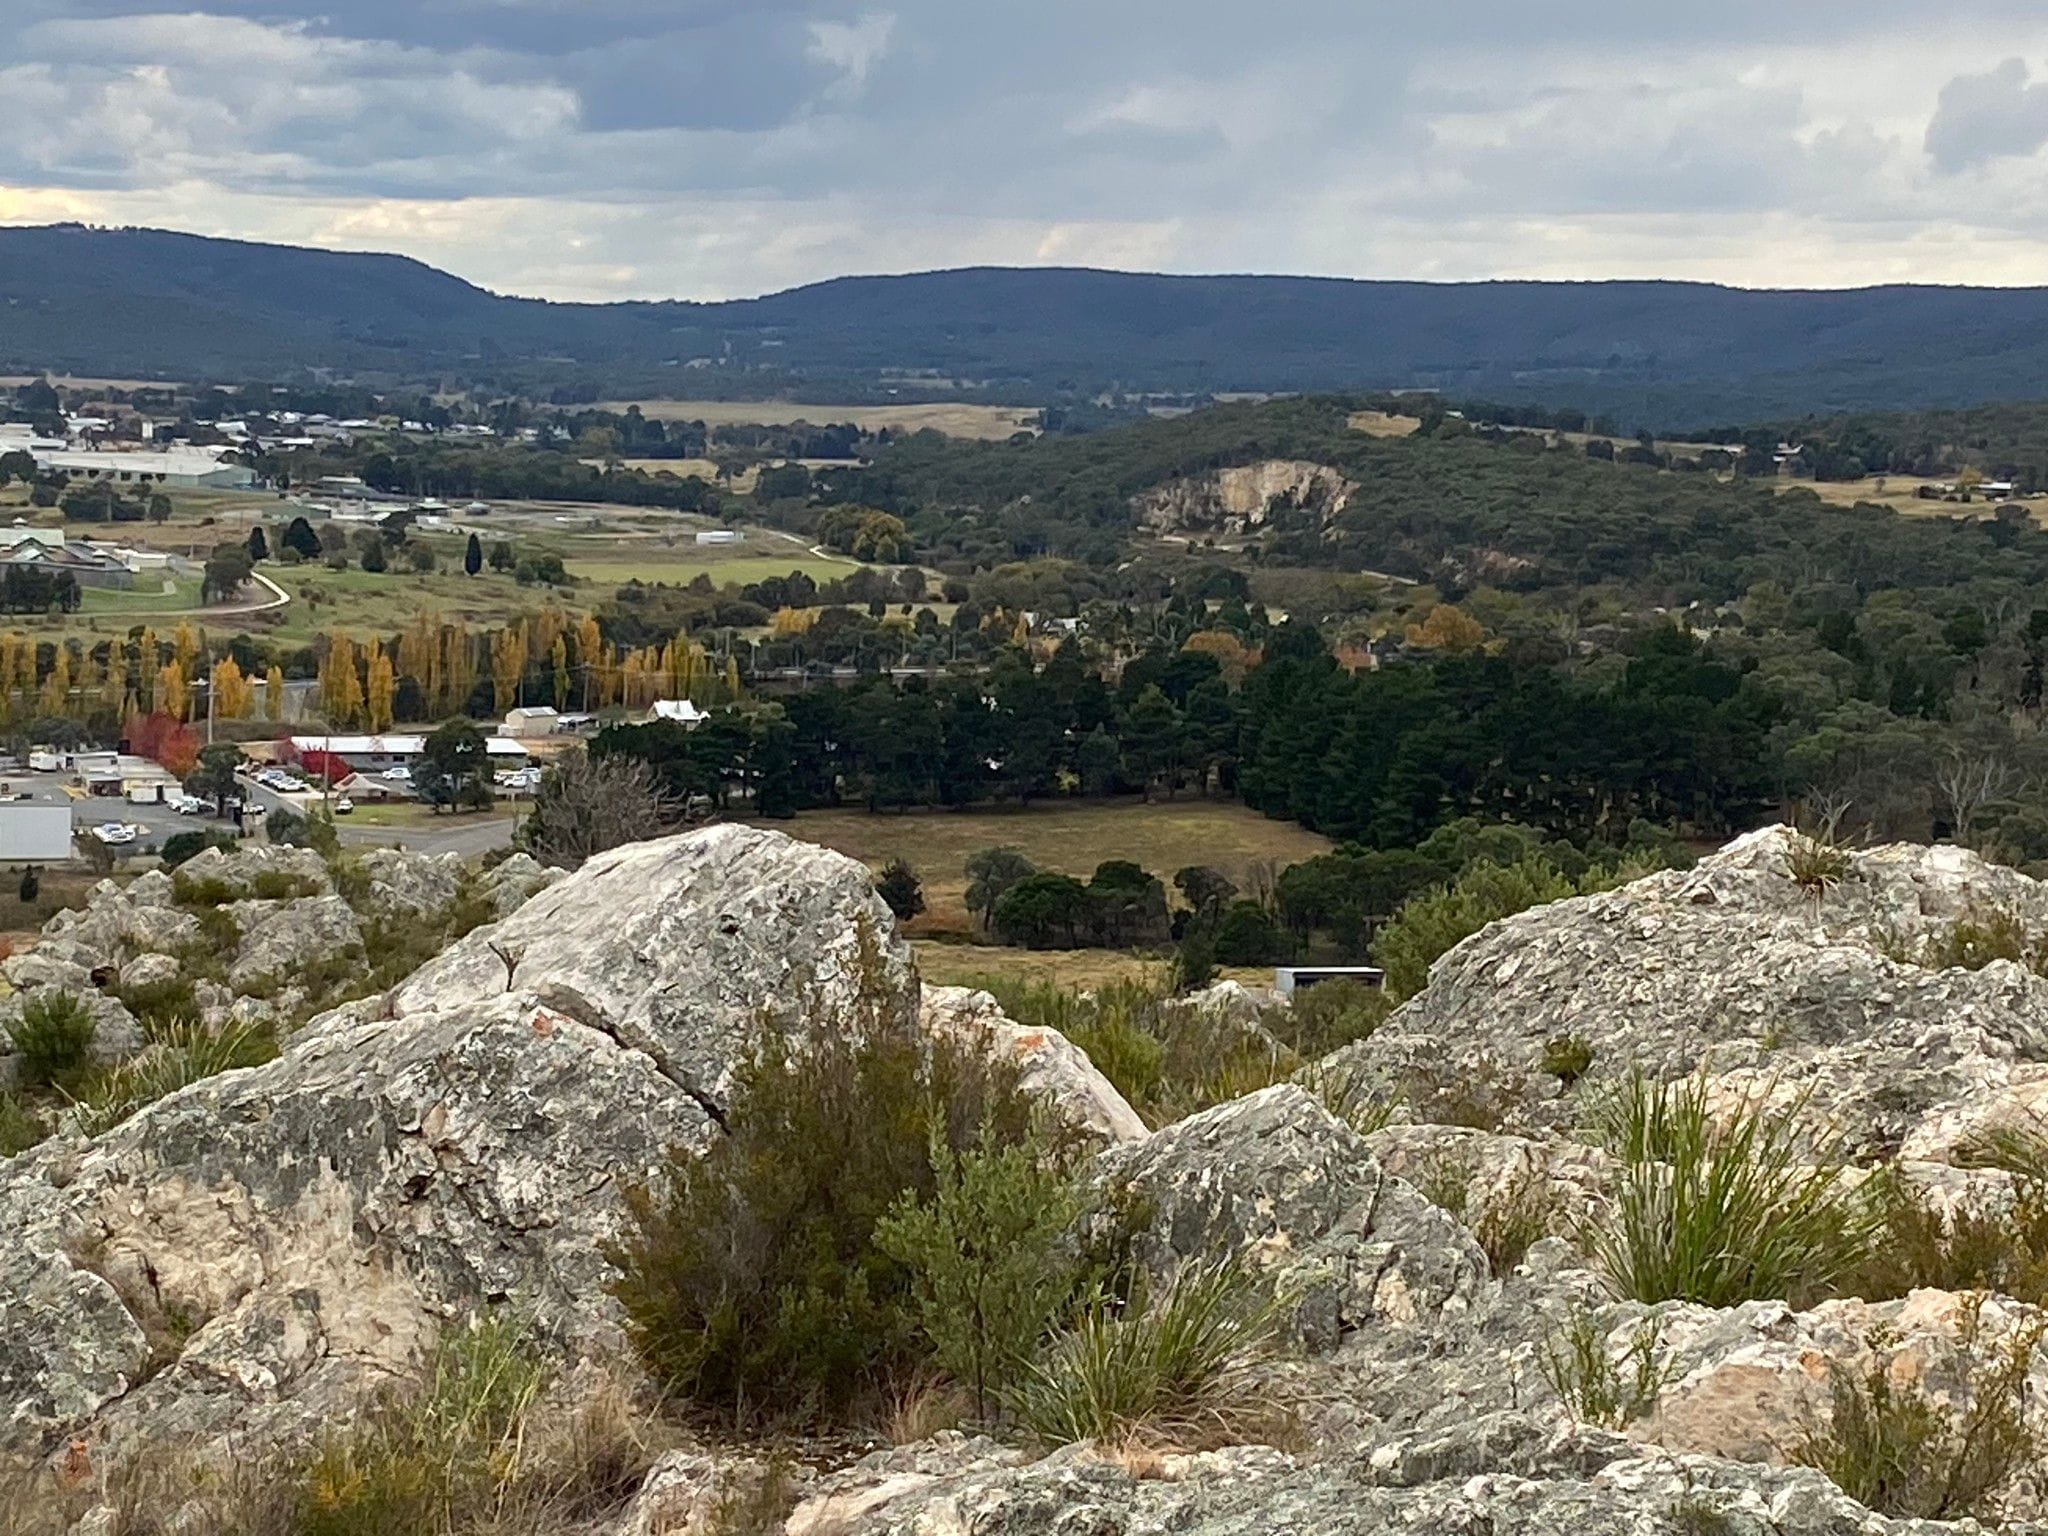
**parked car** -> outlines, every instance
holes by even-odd
[[[109,822],[94,829],[93,835],[105,844],[116,845],[132,843],[137,835],[134,827],[119,822]]]
[[[171,802],[176,813],[182,815],[193,815],[204,814],[211,810],[210,802],[198,797],[189,795],[181,795]]]
[[[408,783],[413,779],[410,770],[406,765],[397,765],[383,771],[380,776],[393,782]]]
[[[352,799],[345,795],[335,800],[333,808],[335,813],[344,815],[352,813],[355,807]]]

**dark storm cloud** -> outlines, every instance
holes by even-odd
[[[1441,276],[1680,274],[1749,282],[1844,282],[1919,276],[2011,280],[2037,271],[2048,206],[2048,13],[2006,0],[1828,0],[1679,7],[1582,0],[1552,3],[1283,0],[1259,8],[1201,0],[17,0],[0,7],[0,218],[89,217],[414,252],[505,289],[596,295],[752,291],[839,272],[995,260]]]

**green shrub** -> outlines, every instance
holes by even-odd
[[[1785,856],[1787,872],[1792,881],[1817,900],[1851,874],[1853,862],[1849,849],[1836,839],[1832,824],[1813,833],[1793,832],[1788,837]]]
[[[313,877],[281,870],[262,870],[255,875],[251,883],[252,895],[258,899],[288,900],[322,895],[324,888],[322,883]]]
[[[1432,964],[1455,945],[1496,920],[1578,893],[1580,886],[1541,858],[1529,857],[1511,865],[1475,863],[1450,884],[1409,899],[1379,931],[1373,945],[1374,960],[1386,971],[1385,986],[1394,1002],[1404,1001],[1423,989]]]
[[[39,1118],[14,1093],[0,1092],[0,1159],[11,1157],[39,1143],[48,1134]]]
[[[1796,1460],[1821,1470],[1847,1494],[1874,1511],[1895,1517],[1947,1521],[1970,1517],[1997,1523],[2001,1495],[2038,1454],[2035,1438],[2025,1419],[2026,1385],[2035,1350],[2048,1326],[2038,1320],[2017,1328],[1999,1347],[1981,1347],[1980,1296],[1968,1299],[1961,1331],[1968,1375],[1968,1394],[1957,1404],[1933,1399],[1920,1386],[1898,1387],[1880,1363],[1859,1378],[1843,1367],[1833,1373],[1829,1422],[1809,1433],[1793,1454]]]
[[[973,1393],[978,1413],[986,1419],[999,1392],[1012,1387],[1060,1308],[1071,1299],[1079,1278],[1077,1262],[1063,1251],[1062,1238],[1079,1209],[1075,1180],[1057,1166],[1051,1149],[1037,1138],[1005,1146],[984,1135],[968,1150],[957,1154],[938,1140],[929,1149],[937,1188],[928,1200],[899,1199],[876,1227],[876,1246],[910,1270],[919,1323],[936,1364]]]
[[[1190,1265],[1157,1297],[1139,1296],[1126,1308],[1101,1300],[1079,1316],[1073,1328],[1048,1344],[1010,1401],[1020,1426],[1047,1444],[1140,1438],[1196,1445],[1257,1437],[1277,1417],[1258,1389],[1252,1367],[1275,1339],[1279,1309],[1237,1266]]]
[[[1841,1164],[1829,1147],[1802,1154],[1790,1116],[1748,1104],[1718,1122],[1710,1115],[1704,1079],[1657,1085],[1636,1074],[1620,1087],[1596,1128],[1623,1165],[1615,1192],[1613,1225],[1587,1226],[1582,1241],[1618,1295],[1644,1302],[1684,1300],[1722,1308],[1757,1299],[1820,1298],[1865,1260],[1875,1240],[1881,1213],[1875,1201],[1844,1188]]]
[[[234,839],[218,831],[196,829],[176,833],[165,839],[160,850],[160,858],[163,867],[168,870],[175,869],[209,847],[232,848]]]
[[[178,905],[188,908],[219,908],[240,899],[241,892],[234,884],[218,876],[193,874],[188,867],[178,869],[173,878],[173,899]]]
[[[1340,977],[1297,992],[1290,1008],[1275,1011],[1267,1024],[1268,1030],[1304,1060],[1313,1060],[1372,1035],[1391,1011],[1392,1001],[1384,989]]]
[[[188,1085],[229,1070],[259,1065],[277,1056],[276,1040],[268,1031],[252,1026],[229,1026],[214,1031],[190,1020],[169,1025],[142,1054],[88,1078],[73,1103],[73,1113],[82,1132],[96,1136],[120,1123],[141,1108]]]
[[[1544,1072],[1557,1078],[1568,1090],[1590,1069],[1595,1055],[1593,1046],[1581,1036],[1563,1035],[1546,1040],[1541,1065]]]
[[[119,987],[116,995],[134,1016],[146,1035],[153,1040],[164,1038],[180,1026],[188,1024],[200,1015],[194,979],[186,975],[181,974],[161,980]]]
[[[996,997],[1008,1018],[1028,1026],[1057,1029],[1079,1047],[1149,1125],[1157,1126],[1282,1080],[1300,1064],[1292,1051],[1274,1048],[1269,1038],[1215,1014],[1178,1005],[1167,977],[1114,981],[1087,995],[1048,984],[1031,984],[997,976],[979,983]]]
[[[1619,1355],[1609,1355],[1607,1332],[1600,1327],[1596,1313],[1586,1308],[1575,1308],[1560,1325],[1547,1326],[1539,1348],[1539,1364],[1545,1378],[1576,1420],[1616,1431],[1653,1411],[1667,1379],[1656,1358],[1661,1326],[1654,1317],[1642,1320]]]
[[[1877,1237],[1864,1261],[1838,1281],[1839,1291],[1873,1301],[1902,1297],[1921,1287],[1952,1291],[1989,1290],[2035,1305],[2048,1304],[2048,1203],[2039,1184],[2023,1176],[2019,1179],[2012,1209],[1993,1213],[1960,1211],[1948,1217],[1917,1195],[1893,1169],[1875,1175],[1866,1190],[1880,1214]]]
[[[739,1067],[723,1133],[699,1156],[679,1151],[654,1186],[629,1193],[630,1231],[613,1256],[621,1272],[616,1288],[634,1345],[653,1378],[684,1401],[736,1421],[835,1420],[875,1400],[924,1358],[914,1274],[877,1243],[877,1225],[894,1206],[929,1203],[939,1194],[931,1143],[958,1156],[986,1135],[996,1147],[1020,1143],[1030,1132],[1031,1110],[1009,1065],[997,1065],[970,1043],[927,1040],[911,1021],[893,1018],[873,934],[864,931],[859,998],[849,1018],[814,1017],[803,1030],[762,1027]]]
[[[43,991],[25,1000],[18,1017],[9,1028],[17,1056],[18,1080],[26,1087],[48,1086],[74,1080],[86,1064],[97,1027],[94,1018],[82,999],[66,991]]]

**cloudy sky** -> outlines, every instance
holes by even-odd
[[[1717,7],[1655,0],[1263,0],[452,0],[0,0],[0,223],[74,219],[412,254],[498,290],[567,298],[744,296],[836,274],[991,262],[1437,278],[1683,276],[1754,285],[1838,286],[1891,280],[2048,283],[2048,6],[1989,0],[1724,0]]]

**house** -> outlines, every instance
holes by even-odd
[[[134,803],[167,803],[182,794],[183,788],[178,776],[150,759],[128,754],[98,754],[90,765],[80,761],[78,776],[88,796],[99,798],[122,798]]]
[[[411,767],[425,752],[426,737],[422,734],[390,733],[378,735],[291,736],[291,749],[299,762],[311,775],[333,782],[343,781],[351,772],[376,773],[392,767]],[[486,736],[483,745],[494,767],[524,765],[529,754],[517,740],[501,736]]]
[[[699,530],[695,536],[695,543],[700,546],[723,546],[743,544],[745,537],[743,531],[734,529]]]
[[[676,700],[657,700],[652,707],[653,718],[672,721],[693,727],[708,718],[708,714],[688,699]]]
[[[51,574],[62,572],[70,574],[78,586],[108,589],[128,589],[134,586],[134,571],[113,555],[86,543],[49,543],[39,539],[23,539],[0,549],[0,568],[31,568]],[[12,532],[32,532],[36,530],[8,530]]]
[[[508,711],[499,729],[499,736],[520,739],[549,736],[559,729],[560,715],[555,709],[545,706],[521,706]]]

